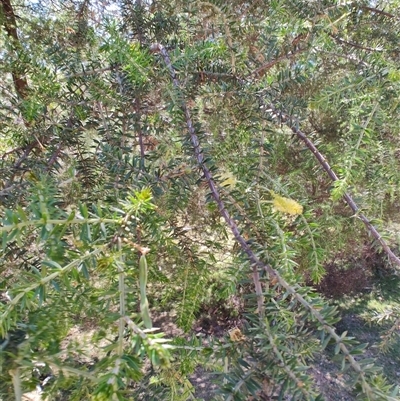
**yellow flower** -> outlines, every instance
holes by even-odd
[[[240,342],[245,340],[246,338],[242,333],[240,329],[239,328],[235,328],[230,331],[229,332],[230,337],[231,341],[236,342]]]
[[[272,202],[275,209],[276,210],[280,212],[285,213],[292,215],[299,215],[303,213],[303,206],[294,200],[283,197],[282,197],[278,195],[272,191],[270,191],[271,194],[273,198],[273,202]]]
[[[238,181],[234,175],[230,172],[225,172],[221,174],[220,179],[221,184],[223,187],[227,187],[232,190],[233,189],[234,189],[237,184]]]

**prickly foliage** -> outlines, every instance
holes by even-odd
[[[308,367],[315,354],[330,346],[342,368],[348,370],[360,397],[371,400],[396,400],[399,390],[390,385],[371,361],[363,357],[364,346],[333,329],[339,318],[335,309],[305,283],[318,283],[324,275],[324,263],[339,254],[358,255],[367,242],[388,257],[388,266],[397,264],[394,248],[396,239],[385,230],[390,219],[398,224],[399,170],[399,90],[398,1],[384,1],[375,8],[371,2],[239,1],[80,2],[60,1],[32,3],[0,1],[1,46],[1,126],[0,197],[2,249],[0,273],[1,397],[17,400],[47,377],[44,394],[73,400],[194,399],[194,388],[188,378],[198,365],[216,370],[220,367],[218,399],[243,400],[270,397],[297,400],[322,400]],[[157,316],[166,311],[175,313],[177,324],[188,333],[204,305],[227,304],[233,325],[222,326],[221,333],[204,344],[198,338],[178,337],[168,341],[157,328]]]

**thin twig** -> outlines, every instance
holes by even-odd
[[[49,171],[52,166],[56,161],[60,154],[62,147],[63,143],[61,142],[60,142],[56,149],[53,153],[47,164],[46,171]]]
[[[13,171],[17,170],[28,157],[34,148],[38,145],[38,142],[35,138],[35,140],[31,142],[26,146],[23,154],[14,164],[11,168],[12,172]],[[13,172],[11,178],[9,178],[9,179],[5,185],[5,186],[4,190],[11,186],[12,186],[14,177],[15,176],[15,172]]]
[[[145,168],[145,150],[143,138],[143,133],[140,121],[141,119],[141,110],[140,99],[138,95],[135,99],[135,107],[136,117],[135,115],[137,133],[139,142],[140,152],[140,167],[139,165],[140,170],[144,170]]]
[[[341,44],[347,45],[358,49],[374,52],[382,52],[383,50],[384,49],[377,48],[373,48],[361,45],[360,44],[342,39],[335,35],[331,34],[329,34],[335,41]]]
[[[329,58],[330,56],[330,62],[332,57],[332,56],[340,58],[343,58],[357,65],[358,66],[366,67],[370,67],[370,64],[359,58],[356,55],[352,54],[341,54],[333,52],[321,50],[319,50],[319,54],[320,53],[326,54]]]
[[[79,258],[74,260],[65,266],[56,271],[49,275],[44,277],[18,292],[12,299],[4,310],[0,315],[0,322],[4,322],[7,321],[7,318],[11,311],[17,306],[18,302],[26,296],[30,292],[41,286],[46,284],[69,271],[73,268],[77,266],[84,261],[97,255],[103,251],[103,248],[107,245],[103,245],[102,247],[97,248],[91,252],[84,255]],[[0,335],[4,335],[3,329],[0,328]]]
[[[400,17],[395,15],[376,8],[366,6],[362,6],[361,9],[363,9],[363,10],[378,14],[385,16],[389,18],[393,18],[400,19]]]
[[[300,48],[294,51],[284,55],[280,56],[275,59],[268,62],[264,64],[252,72],[251,72],[249,76],[246,77],[246,79],[253,76],[257,78],[259,78],[263,76],[267,71],[268,70],[278,63],[285,60],[289,60],[296,56],[297,55],[303,52],[308,49],[305,46],[304,48]]]
[[[12,184],[0,191],[0,197],[5,196],[6,196],[13,190],[19,187],[21,188],[24,185],[20,184],[19,185],[15,184]]]
[[[66,74],[65,79],[69,79],[91,75],[99,74],[103,72],[110,71],[112,70],[112,67],[103,67],[105,68],[101,68],[85,71],[79,72],[72,74],[67,75]]]
[[[22,146],[19,146],[19,147],[12,149],[3,153],[1,157],[3,159],[4,159],[8,156],[14,153],[17,153],[24,149]]]

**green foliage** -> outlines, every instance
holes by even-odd
[[[382,240],[399,222],[399,148],[398,1],[384,1],[377,9],[369,2],[352,3],[329,1],[191,2],[178,1],[99,3],[11,3],[18,27],[18,38],[12,37],[10,25],[1,6],[0,71],[4,78],[0,94],[0,201],[2,246],[0,256],[0,357],[2,362],[0,397],[18,399],[41,382],[40,375],[49,377],[44,396],[74,400],[195,399],[196,390],[189,379],[198,365],[219,371],[217,399],[232,400],[267,397],[322,400],[308,367],[315,355],[332,346],[338,365],[348,370],[359,396],[369,400],[396,400],[399,390],[390,385],[354,339],[333,330],[339,318],[335,309],[304,283],[320,283],[325,273],[324,264],[340,256],[351,259],[371,240],[358,219],[361,212],[371,218]],[[221,335],[204,341],[179,335],[168,341],[157,326],[157,315],[166,311],[177,317],[175,323],[187,333],[207,307],[223,304],[240,316],[219,329]],[[395,338],[398,309],[378,313],[376,319],[394,322],[386,336]],[[320,153],[338,178],[332,183],[314,157]],[[299,128],[319,149],[311,152],[293,134]],[[355,215],[341,200],[349,193],[360,207]]]

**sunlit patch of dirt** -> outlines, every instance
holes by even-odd
[[[92,341],[97,332],[97,328],[86,329],[79,326],[73,326],[66,337],[61,344],[61,348],[67,351],[71,357],[72,355],[78,363],[92,365],[94,360],[98,360],[101,355],[106,353],[101,349],[110,343],[105,339],[95,343]],[[76,351],[71,351],[75,349],[76,347]]]
[[[318,355],[313,362],[309,371],[309,375],[313,376],[316,387],[320,393],[324,396],[325,401],[352,401],[356,399],[349,390],[348,383],[350,379],[347,375],[343,374],[333,362],[329,360],[326,355]]]

